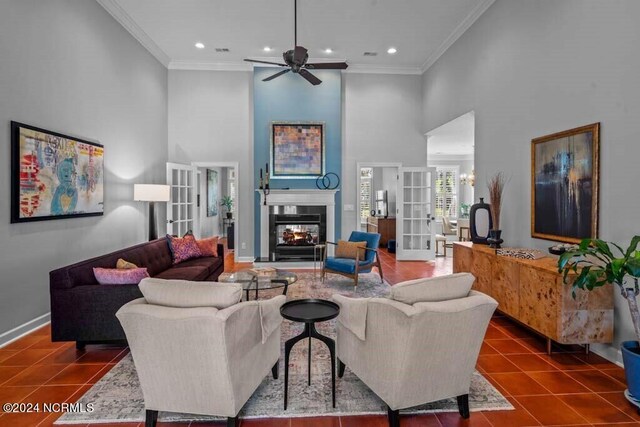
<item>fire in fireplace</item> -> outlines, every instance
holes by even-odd
[[[318,244],[326,240],[326,215],[324,207],[306,206],[297,208],[295,213],[272,213],[270,216],[270,258],[275,261],[282,260],[313,260],[313,247]]]

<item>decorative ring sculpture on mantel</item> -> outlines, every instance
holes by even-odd
[[[319,176],[316,180],[316,187],[321,190],[334,190],[338,188],[340,184],[340,177],[336,173],[330,172],[322,176]]]

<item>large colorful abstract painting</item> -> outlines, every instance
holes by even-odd
[[[12,149],[12,180],[11,223],[67,218],[72,217],[102,215],[104,211],[104,149],[102,145],[11,121]]]
[[[599,123],[593,124],[538,138],[532,140],[532,208],[531,231],[532,237],[574,243],[580,242],[583,238],[596,238],[598,233],[599,143]]]
[[[215,170],[207,169],[207,217],[218,216],[218,172]]]
[[[325,161],[324,144],[324,123],[285,123],[273,122],[271,132],[271,154],[272,178],[315,178],[324,174]]]

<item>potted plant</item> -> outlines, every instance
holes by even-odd
[[[223,196],[221,200],[221,205],[225,207],[227,210],[227,218],[231,219],[232,217],[233,199],[229,196]]]
[[[489,237],[487,240],[491,248],[499,249],[503,239],[501,238],[500,217],[502,202],[502,195],[507,182],[502,172],[498,172],[489,180],[488,185],[491,209],[491,212],[493,228],[489,232]]]
[[[640,403],[640,314],[636,298],[640,292],[639,286],[640,272],[640,251],[637,247],[640,243],[640,236],[634,236],[626,250],[614,243],[610,243],[597,239],[584,239],[576,250],[566,252],[560,256],[558,263],[559,271],[563,273],[564,282],[572,285],[574,299],[576,289],[586,290],[590,291],[596,288],[610,284],[617,285],[622,295],[627,300],[635,332],[637,341],[627,341],[622,343],[622,353],[628,389],[625,393],[628,399],[638,407]]]

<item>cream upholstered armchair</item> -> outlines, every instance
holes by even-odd
[[[155,426],[159,411],[187,413],[228,417],[227,426],[236,426],[237,414],[271,369],[277,379],[280,350],[280,328],[282,320],[279,310],[287,297],[279,296],[269,300],[241,302],[242,285],[231,284],[151,279],[145,279],[139,284],[144,298],[137,299],[123,306],[116,314],[125,331],[144,396],[147,427]]]
[[[469,417],[468,397],[471,379],[486,330],[498,302],[484,294],[470,290],[475,278],[468,272],[429,279],[422,279],[401,283],[392,287],[390,298],[350,298],[335,294],[332,299],[341,306],[337,324],[337,340],[338,376],[342,376],[346,366],[388,405],[389,426],[399,427],[399,410],[447,398],[457,397],[460,414],[465,418]]]

